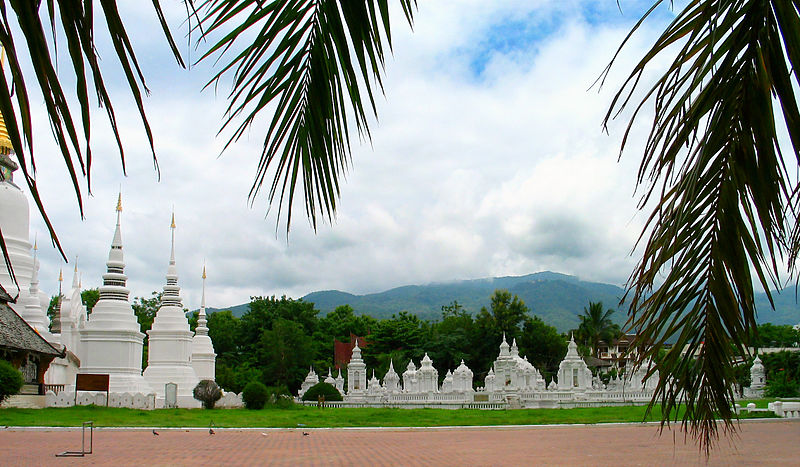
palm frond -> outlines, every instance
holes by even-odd
[[[54,244],[66,260],[63,250],[42,202],[36,180],[36,157],[31,119],[29,90],[21,62],[26,60],[18,54],[26,50],[33,70],[27,78],[35,79],[42,96],[52,132],[60,151],[75,194],[80,213],[83,217],[83,192],[80,180],[85,179],[87,192],[91,193],[91,169],[92,161],[89,87],[93,87],[97,97],[97,103],[105,108],[118,146],[124,172],[125,165],[124,152],[112,104],[104,83],[94,42],[94,2],[75,0],[47,0],[45,13],[40,12],[42,1],[10,0],[0,3],[0,42],[8,59],[7,66],[0,75],[0,107],[22,174],[39,211],[49,230]],[[141,92],[147,88],[115,2],[111,0],[99,0],[103,15],[119,62],[127,78],[150,144],[156,169],[157,163],[152,135],[143,107]],[[55,67],[56,39],[62,36],[67,45],[71,68],[61,68],[60,72],[72,72],[76,81],[75,93],[80,111],[80,124],[76,121]],[[179,64],[183,63],[165,22],[158,0],[152,0],[171,48]],[[46,31],[49,26],[53,40],[49,42]],[[25,45],[18,47],[15,40],[19,38]],[[16,106],[12,99],[12,90],[16,98]]]
[[[202,39],[218,34],[222,36],[199,59],[226,60],[209,83],[216,85],[228,74],[232,79],[229,104],[221,131],[235,126],[225,147],[236,141],[247,131],[261,112],[274,112],[266,133],[256,175],[249,196],[252,205],[266,179],[272,174],[268,200],[270,206],[277,202],[279,219],[285,207],[287,233],[291,223],[292,206],[298,185],[302,185],[306,214],[316,230],[318,214],[330,221],[334,215],[339,192],[339,180],[349,167],[350,143],[349,118],[354,118],[358,136],[370,138],[365,101],[376,115],[375,88],[382,90],[382,75],[387,47],[392,48],[388,0],[369,0],[361,1],[309,0],[259,1],[209,0],[202,5]],[[407,22],[412,25],[416,0],[400,0]]]
[[[650,103],[655,112],[636,182],[644,187],[640,209],[652,200],[655,204],[640,240],[644,245],[643,257],[629,279],[630,313],[629,325],[640,333],[640,342],[655,343],[640,354],[641,361],[654,358],[670,338],[676,341],[658,366],[660,381],[650,408],[660,403],[664,417],[662,427],[678,414],[678,404],[686,404],[681,421],[708,452],[719,435],[716,419],[721,417],[724,431],[733,430],[734,361],[747,355],[746,347],[755,334],[754,281],[766,291],[779,286],[777,256],[798,251],[796,188],[787,172],[783,158],[798,158],[800,146],[800,115],[792,81],[797,82],[800,63],[799,0],[693,0],[685,7],[640,61],[613,100],[605,120],[605,125],[630,103],[646,67],[659,55],[676,53],[668,69],[645,94],[633,112],[621,146],[624,151],[631,130],[642,109]],[[778,124],[790,134],[790,148],[778,142]]]

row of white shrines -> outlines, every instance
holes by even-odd
[[[335,378],[329,369],[324,382],[333,385],[343,396],[343,402],[325,402],[334,406],[373,407],[381,406],[396,407],[482,408],[488,409],[523,408],[562,408],[641,404],[650,402],[660,375],[656,369],[648,376],[650,364],[646,362],[622,378],[614,377],[605,385],[598,376],[594,376],[579,353],[574,338],[570,338],[566,355],[560,363],[557,376],[547,384],[540,372],[524,357],[520,356],[515,340],[509,345],[504,334],[497,357],[484,380],[484,386],[473,390],[473,373],[463,361],[454,371],[448,370],[440,387],[438,372],[429,356],[425,354],[418,369],[411,360],[401,377],[395,372],[392,361],[382,381],[377,378],[373,370],[371,378],[367,382],[367,371],[357,340],[347,370],[347,389],[340,370]],[[745,391],[749,397],[759,397],[765,385],[764,368],[757,356],[751,368],[751,387]],[[298,401],[307,390],[319,383],[320,378],[311,368],[298,393]]]
[[[13,182],[10,168],[0,180],[0,223],[19,288],[18,300],[10,306],[41,336],[64,355],[50,363],[43,378],[45,386],[55,389],[46,392],[46,406],[92,404],[151,409],[174,404],[180,407],[199,407],[200,403],[193,398],[192,391],[200,380],[215,378],[215,353],[208,331],[205,310],[205,269],[203,273],[203,294],[196,331],[192,334],[182,305],[175,258],[174,215],[172,225],[172,248],[160,306],[149,332],[148,366],[142,372],[143,336],[129,300],[120,223],[121,195],[117,203],[117,222],[98,299],[90,315],[82,303],[80,278],[76,266],[71,289],[64,292],[52,324],[47,316],[48,296],[38,288],[38,262],[30,241],[28,199]],[[391,365],[381,383],[374,375],[367,382],[367,369],[356,341],[347,370],[347,391],[341,371],[336,379],[329,372],[325,381],[335,386],[344,397],[344,405],[369,405],[454,408],[565,407],[643,403],[651,399],[658,377],[657,372],[646,378],[649,365],[645,364],[622,379],[613,378],[607,386],[589,371],[572,338],[555,380],[547,384],[538,370],[525,358],[520,356],[515,340],[509,347],[504,335],[498,356],[480,388],[473,390],[473,373],[464,363],[446,374],[440,387],[438,373],[427,353],[418,369],[411,360],[401,378]],[[76,391],[77,374],[109,376],[108,393]],[[764,367],[757,358],[751,370],[751,394],[757,394],[764,386]],[[37,380],[36,360],[32,358],[20,367],[29,380]],[[227,407],[241,406],[241,398],[235,394],[225,394],[219,405]],[[320,380],[312,368],[302,385],[299,396]],[[6,290],[13,290],[14,282],[4,267],[0,267],[0,282]]]

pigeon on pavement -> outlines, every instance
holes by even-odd
[[[154,429],[153,428],[152,432],[154,436],[159,436],[159,433]]]

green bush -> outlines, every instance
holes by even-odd
[[[268,405],[278,408],[290,408],[294,406],[294,402],[290,392],[286,385],[279,385],[277,386],[271,386],[267,388],[268,394]]]
[[[800,396],[800,388],[793,381],[781,380],[775,381],[768,381],[765,387],[765,391],[764,393],[765,397],[786,398]]]
[[[213,409],[216,403],[222,396],[222,392],[219,386],[212,380],[201,380],[193,390],[193,398],[202,402],[204,408],[209,409]]]
[[[261,382],[254,381],[247,384],[242,391],[242,399],[246,408],[255,410],[262,409],[265,405],[269,398],[269,393],[267,387]]]
[[[328,383],[320,382],[308,389],[303,395],[302,400],[307,401],[317,401],[320,395],[324,396],[325,401],[342,401],[342,396],[334,386]]]
[[[24,382],[22,374],[16,369],[9,362],[4,360],[0,360],[0,403],[10,396],[18,393],[22,387]]]

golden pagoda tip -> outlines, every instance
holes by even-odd
[[[122,210],[121,191],[120,191],[118,195],[118,201],[117,206],[116,208],[117,212],[121,212]]]
[[[172,215],[170,228],[174,229],[176,228],[175,219],[174,210],[172,214]]]

